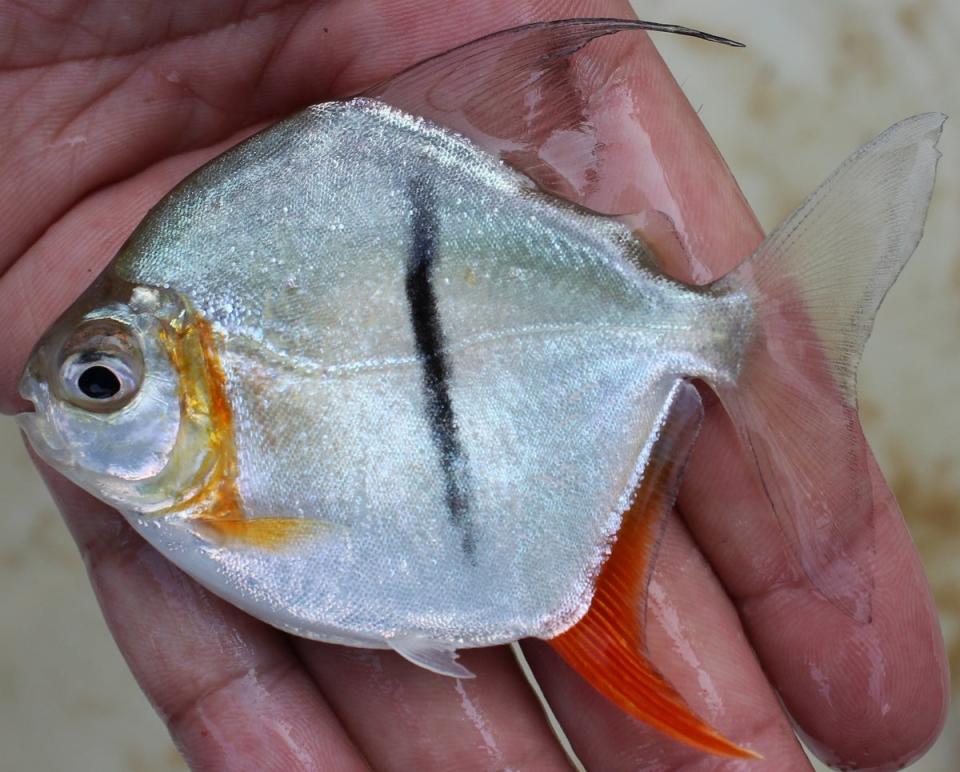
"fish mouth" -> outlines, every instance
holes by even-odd
[[[14,416],[20,428],[26,435],[31,444],[37,449],[37,441],[41,433],[40,431],[43,414],[41,407],[41,398],[35,387],[35,382],[31,377],[29,370],[25,370],[18,385],[18,393],[22,401],[21,410]]]
[[[27,363],[18,381],[17,390],[22,402],[21,409],[18,415],[29,414],[34,414],[38,412],[38,397],[36,390],[37,378],[31,363]]]
[[[18,393],[22,402],[21,409],[17,415],[32,414],[37,412],[36,402],[31,388],[25,381],[25,375],[18,386]]]
[[[47,386],[39,381],[32,367],[28,365],[25,369],[18,384],[18,393],[24,403],[23,408],[14,418],[35,452],[49,462],[55,465],[65,463],[68,459],[68,450],[49,419],[51,414],[50,396]]]

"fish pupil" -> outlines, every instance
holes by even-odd
[[[100,365],[96,365],[88,368],[80,375],[77,384],[80,391],[89,398],[99,400],[108,399],[116,395],[121,389],[121,383],[116,374],[110,368]]]

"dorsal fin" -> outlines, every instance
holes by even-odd
[[[611,175],[604,175],[603,201],[589,199],[612,155],[622,155],[631,138],[618,136],[619,128],[596,118],[623,83],[618,71],[620,56],[592,56],[583,49],[595,39],[626,31],[663,31],[736,46],[740,43],[681,26],[616,19],[569,19],[535,24],[497,32],[431,58],[366,91],[363,96],[375,98],[411,114],[421,116],[459,132],[529,176],[541,189],[606,214],[624,214],[634,208],[620,209],[635,181],[619,175],[623,190],[611,189]]]
[[[646,656],[644,623],[646,592],[666,516],[674,505],[681,477],[702,421],[703,409],[697,390],[687,382],[678,383],[672,405],[659,427],[659,439],[652,452],[634,502],[625,514],[610,555],[597,578],[591,606],[579,623],[547,642],[566,662],[606,697],[630,715],[688,745],[713,754],[741,758],[759,758],[756,754],[731,742],[695,715],[675,688],[659,672]]]
[[[677,281],[699,285],[707,283],[712,277],[710,270],[686,246],[673,219],[664,212],[657,210],[647,210],[634,214],[622,215],[615,218],[631,230],[632,234],[645,249],[635,257],[628,252],[627,256],[641,268],[649,267],[644,260],[651,259],[658,269]]]

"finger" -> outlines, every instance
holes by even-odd
[[[136,225],[162,196],[192,171],[253,132],[256,126],[244,130],[217,144],[162,161],[134,176],[91,194],[55,223],[0,278],[0,329],[6,330],[0,348],[9,366],[0,373],[0,413],[11,414],[25,408],[16,395],[16,383],[32,348],[39,337],[86,288],[114,256]]]
[[[880,534],[876,546],[875,622],[866,628],[837,612],[796,574],[766,497],[752,481],[752,471],[741,462],[740,445],[715,399],[708,409],[705,427],[687,474],[680,505],[697,542],[713,564],[719,579],[738,601],[765,670],[771,673],[802,730],[813,736],[820,751],[845,763],[899,763],[923,751],[939,733],[947,697],[945,659],[936,616],[919,560],[879,474],[873,479],[876,513],[872,521]],[[697,118],[653,49],[638,46],[632,54],[626,52],[604,76],[620,90],[628,83],[630,96],[609,102],[622,121],[615,133],[641,147],[633,163],[610,167],[611,175],[637,174],[634,203],[671,213],[685,247],[716,276],[725,273],[753,251],[761,236],[754,219]],[[780,635],[786,621],[803,626],[802,635]],[[831,707],[842,701],[844,721],[837,721]],[[613,179],[613,189],[623,189],[622,179]],[[867,675],[875,672],[869,689],[864,688]],[[835,656],[839,644],[844,657]]]
[[[505,647],[462,651],[459,661],[477,675],[475,679],[459,680],[431,673],[410,663],[392,652],[356,649],[299,640],[298,653],[349,732],[376,770],[447,769],[499,769],[554,770],[567,768],[566,758],[510,651]]]
[[[13,43],[0,71],[0,135],[7,139],[0,155],[0,211],[7,226],[0,252],[0,273],[11,264],[46,228],[89,193],[145,169],[162,158],[209,145],[253,123],[292,112],[298,107],[354,92],[425,57],[485,33],[538,17],[542,18],[630,10],[626,2],[546,2],[506,0],[451,5],[438,0],[338,3],[280,3],[266,9],[236,0],[221,3],[215,13],[178,13],[169,20],[170,32],[158,37],[155,4],[133,6],[120,39],[114,42],[115,6],[106,0],[84,6],[83,38],[102,40],[100,48],[73,41],[80,36],[75,26],[55,25],[33,13],[19,16],[16,39],[35,41],[30,53]]]
[[[844,764],[902,763],[925,751],[940,732],[948,696],[945,659],[936,613],[920,562],[891,495],[872,460],[876,565],[873,624],[866,626],[854,622],[821,598],[793,565],[766,498],[744,460],[733,427],[715,399],[708,400],[705,424],[685,477],[679,505],[697,541],[737,604],[762,662],[801,729],[825,757]],[[653,207],[665,211],[682,200],[686,247],[717,276],[723,274],[752,252],[761,235],[741,197],[727,194],[732,183],[725,165],[709,162],[714,153],[676,146],[676,136],[694,136],[701,124],[678,91],[662,82],[658,88],[673,105],[653,112],[643,125],[667,184],[650,185],[645,194]],[[700,177],[691,179],[690,169],[700,169]]]
[[[764,756],[762,761],[720,759],[695,751],[626,716],[578,677],[544,643],[528,641],[524,645],[530,664],[577,754],[589,769],[630,770],[641,768],[778,770],[807,768],[806,758],[780,705],[742,630],[735,610],[679,519],[674,514],[668,522],[650,586],[647,619],[647,641],[651,660],[683,695],[696,713],[727,737]]]
[[[765,670],[770,675],[803,734],[823,757],[836,763],[858,766],[905,763],[923,753],[937,737],[943,724],[948,696],[946,661],[936,612],[921,563],[888,487],[871,458],[875,541],[874,616],[868,627],[851,620],[822,598],[800,574],[788,552],[766,497],[743,458],[736,433],[716,399],[708,399],[705,424],[684,480],[679,506],[695,538],[736,603]],[[679,200],[684,202],[686,247],[717,276],[727,272],[753,251],[762,236],[741,197],[729,195],[725,206],[717,201],[731,185],[729,171],[721,164],[702,163],[715,156],[688,148],[677,153],[675,135],[689,136],[700,122],[677,89],[660,85],[675,107],[654,112],[643,125],[667,184],[651,186],[646,194],[654,208],[666,211]],[[689,177],[691,167],[702,171],[698,179]]]
[[[106,620],[135,677],[166,724],[179,749],[193,768],[243,770],[363,770],[366,764],[290,648],[286,636],[250,618],[199,587],[137,536],[117,513],[93,499],[40,463],[39,467],[79,547]]]
[[[0,215],[10,226],[0,247],[0,322],[10,335],[2,344],[12,366],[0,373],[0,410],[13,413],[20,405],[15,396],[16,379],[34,341],[107,263],[150,206],[193,169],[247,135],[257,121],[291,111],[301,105],[353,92],[425,57],[502,27],[569,14],[623,15],[630,10],[625,2],[496,2],[450,6],[433,2],[370,3],[285,6],[222,29],[209,21],[192,36],[191,16],[171,21],[184,35],[162,46],[150,29],[124,42],[122,56],[100,60],[82,45],[75,52],[83,61],[60,63],[30,86],[30,100],[19,99],[25,75],[19,70],[0,74],[0,133],[17,138],[0,151]],[[59,25],[30,18],[21,20],[23,33],[46,41],[44,51],[72,50]],[[85,13],[89,25],[113,23],[104,3],[93,3]],[[240,107],[216,109],[221,102]],[[5,197],[3,185],[16,186]],[[138,54],[147,41],[154,47]],[[35,131],[37,121],[49,128]],[[50,140],[54,126],[59,140]]]
[[[914,548],[892,495],[872,461],[876,564],[872,623],[865,625],[854,622],[812,589],[790,561],[774,523],[755,519],[764,515],[766,502],[751,471],[727,451],[736,440],[728,420],[721,414],[704,428],[689,468],[689,476],[680,503],[702,546],[738,604],[743,619],[767,671],[810,744],[825,760],[837,765],[867,767],[908,763],[928,748],[940,732],[948,699],[945,657],[934,604]],[[749,542],[733,539],[731,532],[748,529],[754,537]]]

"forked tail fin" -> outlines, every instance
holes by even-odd
[[[896,124],[849,157],[746,261],[718,283],[747,290],[753,300],[757,331],[744,356],[743,368],[737,383],[715,385],[759,471],[761,480],[792,551],[814,586],[834,604],[859,621],[870,620],[872,586],[872,497],[867,467],[868,451],[857,413],[856,374],[879,305],[921,238],[939,156],[936,146],[946,116],[923,113]]]

